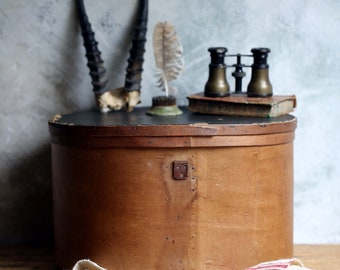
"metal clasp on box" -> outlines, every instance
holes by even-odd
[[[173,164],[173,179],[176,180],[183,180],[187,179],[188,175],[188,171],[189,165],[188,161],[174,161]]]

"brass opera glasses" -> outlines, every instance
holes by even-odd
[[[236,70],[231,74],[235,79],[235,92],[232,94],[242,94],[242,79],[247,75],[243,70],[244,67],[251,67],[252,71],[250,81],[247,88],[247,96],[252,97],[269,97],[273,95],[272,86],[269,79],[269,66],[267,63],[268,54],[271,50],[267,48],[255,48],[251,49],[252,55],[234,54],[236,55],[226,55],[227,48],[221,47],[213,47],[208,49],[211,56],[211,62],[209,66],[209,76],[205,88],[204,95],[208,97],[221,97],[230,95],[229,85],[226,76],[226,67],[232,67]],[[224,62],[224,57],[237,57],[237,63],[232,65],[226,65]],[[241,57],[253,57],[253,65],[245,65],[241,63]]]

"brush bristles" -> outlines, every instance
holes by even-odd
[[[176,104],[176,98],[173,96],[157,96],[152,98],[152,106],[175,106]]]

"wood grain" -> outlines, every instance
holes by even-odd
[[[128,114],[116,114],[81,113],[59,117],[49,123],[52,142],[52,157],[54,212],[56,243],[56,260],[60,266],[69,268],[82,258],[91,258],[107,269],[224,269],[228,270],[243,269],[260,262],[293,256],[293,196],[293,143],[296,118],[289,116],[267,119],[198,115],[186,111],[183,116],[168,118],[147,117],[143,109]],[[189,164],[187,180],[175,182],[172,176],[172,165],[174,161],[185,161]]]
[[[0,247],[0,269],[3,270],[56,270],[57,268],[55,262],[53,248],[42,248],[20,247]]]
[[[10,248],[0,247],[0,270],[57,270],[54,260],[53,250],[49,248],[22,248],[24,247],[16,248]],[[338,270],[340,265],[340,245],[294,245],[294,256],[300,259],[306,267],[316,270]]]
[[[340,245],[294,245],[294,255],[302,261],[306,267],[317,270],[338,270],[340,266]]]
[[[52,157],[56,244],[56,258],[59,264],[68,268],[81,258],[91,258],[108,269],[122,265],[122,269],[166,269],[170,267],[174,269],[242,269],[260,262],[292,256],[292,201],[292,164],[293,146],[291,142],[277,145],[232,147],[178,148],[83,148],[52,144]],[[171,164],[174,160],[189,161],[188,179],[181,181],[173,181]]]

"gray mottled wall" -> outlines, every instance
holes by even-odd
[[[152,96],[160,93],[155,86],[153,53],[151,45],[152,29],[157,22],[167,20],[175,24],[184,47],[186,63],[185,75],[176,81],[179,103],[186,105],[186,95],[202,90],[207,78],[209,59],[207,48],[211,46],[227,46],[230,53],[249,53],[251,48],[260,46],[272,48],[269,58],[271,80],[275,94],[297,94],[298,106],[294,114],[298,117],[295,145],[295,243],[340,243],[340,137],[340,79],[340,14],[340,0],[242,0],[238,1],[226,0],[197,1],[187,0],[150,0],[150,10],[148,40],[146,48],[142,94],[142,105],[150,106]],[[67,113],[94,108],[94,103],[73,1],[69,0],[0,0],[0,7],[0,140],[0,244],[31,243],[48,243],[52,242],[51,183],[49,139],[47,120],[57,113]],[[136,9],[137,0],[107,0],[95,1],[85,0],[86,6],[110,75],[110,87],[115,88],[123,85],[133,19]]]

